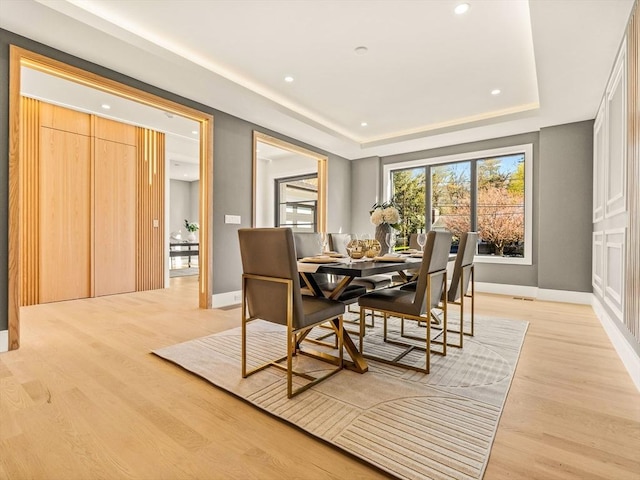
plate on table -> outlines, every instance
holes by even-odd
[[[398,253],[404,255],[408,255],[419,254],[420,252],[419,250],[413,249],[409,249],[402,251],[396,253]]]
[[[396,262],[394,263],[400,262],[404,262],[406,261],[406,257],[393,256],[389,256],[385,255],[386,256],[382,256],[374,257],[372,260],[376,262]]]
[[[416,253],[412,253],[410,256],[410,257],[415,258],[421,258],[423,257],[423,253],[417,252]]]
[[[339,263],[338,261],[333,258],[329,256],[319,256],[315,257],[305,257],[299,260],[302,263],[309,263],[326,264]]]
[[[322,256],[327,256],[331,258],[346,258],[346,255],[336,252],[331,251],[329,252],[324,252]]]

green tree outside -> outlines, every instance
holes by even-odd
[[[423,169],[399,170],[393,173],[393,195],[392,200],[399,210],[401,220],[400,229],[400,236],[408,241],[409,235],[419,230],[425,228],[425,175]]]

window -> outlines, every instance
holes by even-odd
[[[476,260],[500,263],[531,264],[532,144],[486,151],[385,165],[385,198],[392,198],[401,213],[401,227],[400,238],[408,246],[410,235],[423,229],[448,230],[454,234],[452,252],[457,251],[457,243],[460,233],[467,231],[477,231],[480,238]],[[427,177],[431,182],[424,182]]]
[[[524,154],[496,157],[477,161],[477,217],[476,230],[479,234],[480,242],[478,254],[483,255],[495,255],[499,257],[524,257],[525,206],[524,185]]]
[[[276,227],[291,227],[294,232],[311,232],[315,231],[318,197],[318,179],[317,174],[275,179],[276,203],[275,207],[276,211]]]
[[[410,234],[425,230],[425,167],[411,169],[397,170],[392,173],[394,190],[393,199],[401,213],[401,219],[399,237],[396,243],[396,249],[404,249],[408,247]]]
[[[453,249],[457,245],[460,233],[471,231],[472,224],[470,203],[471,197],[471,162],[461,162],[434,166],[430,167],[431,175],[431,228],[435,230],[448,230],[454,234]]]

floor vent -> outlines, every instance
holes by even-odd
[[[530,301],[534,301],[534,298],[530,297],[511,297],[516,300]]]

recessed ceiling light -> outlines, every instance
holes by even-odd
[[[294,78],[291,76],[285,76],[284,78],[285,82],[290,83],[294,81]]]
[[[361,126],[364,127],[368,126],[368,123],[366,122],[361,122]]]
[[[100,106],[104,109],[108,110],[112,107],[111,106],[107,104],[103,104]]]
[[[197,132],[199,131],[195,130],[191,132],[192,134],[196,135],[199,133]]]
[[[495,89],[491,91],[491,94],[495,96],[495,95],[499,95],[501,92],[501,90],[499,89]]]
[[[184,174],[184,177],[188,177],[188,174]]]
[[[459,15],[466,13],[469,10],[470,6],[468,3],[463,3],[458,5],[457,5],[454,10],[455,13]]]
[[[358,46],[360,47],[356,47],[354,50],[357,55],[363,55],[367,53],[368,52],[368,48],[365,46]]]

